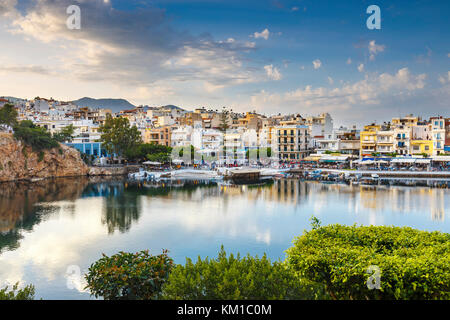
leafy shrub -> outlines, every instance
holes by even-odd
[[[167,279],[173,264],[172,259],[168,257],[166,250],[161,255],[155,256],[150,255],[147,250],[135,253],[129,253],[121,252],[110,257],[105,255],[91,266],[88,271],[86,278],[88,284],[86,288],[90,289],[92,295],[96,297],[100,296],[107,300],[143,300],[158,299],[162,286]]]
[[[203,260],[199,257],[195,265],[190,259],[186,259],[186,264],[175,266],[163,288],[163,299],[180,300],[208,300],[265,299],[312,299],[324,292],[319,286],[314,286],[305,281],[301,281],[287,265],[281,262],[272,262],[264,255],[261,259],[248,256],[241,259],[238,253],[236,257],[231,254],[228,258],[223,246],[216,260],[208,259]]]
[[[12,290],[8,290],[8,286],[2,289],[0,289],[0,300],[34,300],[35,294],[35,289],[33,285],[29,285],[25,287],[22,289],[18,289],[19,283],[17,283],[12,286]]]
[[[294,246],[287,250],[287,261],[300,277],[324,284],[332,297],[336,299],[450,299],[450,234],[420,231],[408,227],[362,226],[344,226],[336,224],[323,227],[317,227],[294,240]],[[381,271],[380,288],[370,290],[367,284],[368,278],[373,275],[367,273],[368,266],[377,266]]]
[[[19,140],[23,141],[27,145],[31,146],[34,151],[40,151],[46,149],[51,149],[56,147],[59,145],[58,143],[45,128],[38,127],[33,124],[32,121],[24,120],[18,125],[14,127],[14,137]]]

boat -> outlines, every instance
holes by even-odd
[[[379,175],[377,174],[371,174],[371,177],[374,179],[378,179],[379,177]]]

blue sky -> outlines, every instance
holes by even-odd
[[[0,0],[0,40],[8,45],[0,54],[0,75],[12,80],[0,83],[0,94],[31,98],[37,95],[69,100],[84,96],[125,98],[136,104],[160,105],[175,104],[188,109],[203,106],[219,109],[224,105],[239,111],[256,110],[265,114],[296,113],[307,115],[329,112],[338,124],[362,124],[375,121],[381,122],[396,116],[412,113],[424,116],[439,115],[448,116],[450,91],[449,1],[375,1],[269,0],[250,1],[129,0]],[[81,10],[81,30],[68,30],[65,24],[67,17],[65,10],[70,4],[78,4]],[[373,4],[380,6],[382,21],[381,30],[368,30],[366,8]]]

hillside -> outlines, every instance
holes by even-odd
[[[103,99],[95,99],[86,97],[79,99],[72,102],[79,107],[102,108],[110,109],[114,112],[118,112],[122,110],[135,108],[135,106],[128,101],[124,99],[111,99],[107,98]]]

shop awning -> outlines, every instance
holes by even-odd
[[[416,159],[415,163],[418,164],[429,164],[431,161],[431,159]]]
[[[322,158],[320,156],[316,157],[310,156],[307,157],[302,160],[307,161],[318,161]]]
[[[395,163],[407,163],[411,164],[416,162],[415,161],[418,159],[405,159],[407,158],[401,159],[395,158],[390,162]]]
[[[432,158],[433,161],[446,162],[450,162],[450,156],[436,156]]]

